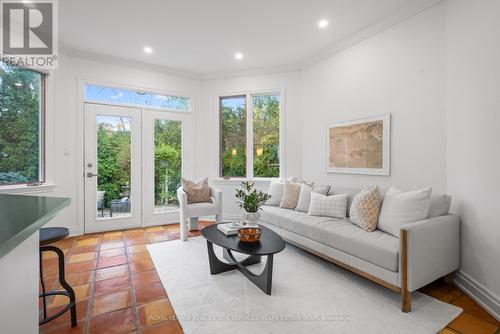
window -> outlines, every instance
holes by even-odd
[[[189,98],[176,96],[153,94],[154,93],[141,92],[118,88],[106,87],[91,85],[85,85],[85,99],[89,101],[125,104],[128,104],[153,107],[178,111],[190,111],[190,102]]]
[[[0,185],[40,183],[44,182],[44,121],[45,85],[46,75],[33,70],[15,67],[0,61]]]
[[[224,178],[238,177],[245,178],[257,178],[280,177],[280,94],[274,93],[272,94],[252,94],[222,97],[219,98],[220,126],[220,176]]]

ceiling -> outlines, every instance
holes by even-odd
[[[59,2],[59,37],[62,50],[116,58],[159,66],[201,76],[208,76],[225,73],[277,68],[290,68],[304,62],[358,32],[405,8],[425,5],[430,0],[210,0],[65,0]],[[330,24],[325,30],[319,29],[317,24],[320,19],[327,19]],[[236,52],[243,52],[244,58],[238,61],[233,57]],[[147,54],[142,50],[146,46],[153,48],[153,53]]]

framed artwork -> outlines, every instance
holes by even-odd
[[[380,116],[335,123],[327,126],[327,172],[336,173],[366,174],[377,175],[390,175],[390,123],[391,119],[390,114]]]

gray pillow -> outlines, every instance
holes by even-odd
[[[296,211],[308,212],[310,206],[311,200],[311,192],[318,193],[322,195],[327,195],[330,189],[329,185],[325,186],[321,186],[313,187],[313,183],[309,184],[305,182],[302,182],[298,202],[295,208]]]
[[[451,203],[451,196],[444,194],[440,195],[432,195],[431,198],[429,211],[428,216],[428,218],[438,217],[440,216],[447,215],[449,212],[450,207]]]

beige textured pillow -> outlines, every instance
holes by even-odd
[[[208,185],[208,179],[206,178],[200,180],[195,182],[182,178],[182,185],[183,189],[187,196],[187,204],[212,202],[211,196],[210,189]]]
[[[291,209],[295,209],[297,205],[299,198],[300,193],[301,185],[300,183],[296,183],[286,182],[284,186],[283,196],[282,197],[280,205],[281,208]]]
[[[380,191],[378,186],[372,186],[364,189],[354,197],[350,210],[350,221],[365,230],[370,232],[375,230],[377,227],[380,210]]]

